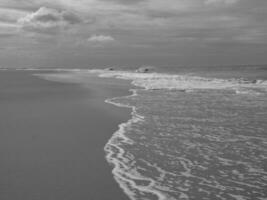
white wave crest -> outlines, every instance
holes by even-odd
[[[148,89],[153,90],[157,89],[180,90],[184,90],[207,89],[231,89],[238,92],[242,88],[243,92],[246,88],[251,89],[260,89],[267,92],[267,81],[261,80],[254,80],[250,81],[241,79],[228,79],[208,78],[186,75],[180,75],[176,74],[174,75],[170,74],[156,73],[141,73],[121,71],[92,70],[87,71],[93,73],[97,73],[101,77],[113,77],[121,79],[132,80],[134,85]]]

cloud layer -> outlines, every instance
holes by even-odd
[[[94,50],[95,45],[82,45],[90,43],[111,43],[116,38],[112,51],[108,48],[112,45],[105,45],[106,49],[101,48],[101,54],[105,55],[107,62],[112,58],[112,62],[121,61],[121,56],[125,56],[125,62],[131,62],[135,59],[148,65],[150,61],[156,62],[161,58],[162,62],[185,63],[192,62],[191,56],[195,56],[194,62],[210,63],[210,61],[219,63],[225,60],[233,62],[245,62],[246,58],[251,58],[250,60],[259,60],[259,53],[267,48],[267,0],[160,0],[23,0],[0,0],[0,45],[6,45],[40,52],[40,56],[45,60],[46,52],[59,51],[63,57],[71,51],[75,51],[75,55],[83,62],[89,56],[84,52],[89,52],[93,57],[95,52],[99,53],[99,49]],[[32,34],[36,37],[26,37]],[[260,60],[266,59],[260,56]]]
[[[114,38],[108,35],[95,35],[91,36],[89,39],[88,37],[88,42],[92,42],[103,43],[111,42],[115,40]]]

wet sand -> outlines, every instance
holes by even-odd
[[[128,95],[129,83],[125,81],[95,78],[90,79],[86,85],[73,84],[49,81],[32,76],[32,72],[16,72],[0,71],[0,183],[0,200],[7,200],[23,199],[46,200],[108,200],[113,199],[124,200],[128,199],[113,178],[111,173],[112,167],[108,165],[103,148],[113,133],[118,129],[118,125],[130,118],[130,109],[121,108],[105,103],[104,100],[112,97]]]

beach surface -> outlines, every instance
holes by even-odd
[[[104,147],[111,136],[118,128],[119,124],[129,119],[131,110],[126,108],[120,108],[104,102],[107,98],[129,95],[130,84],[126,81],[111,79],[103,79],[96,77],[87,78],[86,84],[70,83],[55,78],[54,81],[48,81],[32,75],[40,72],[30,71],[0,71],[0,178],[0,200],[20,199],[53,200],[99,199],[104,200],[117,199],[124,200],[128,199],[114,179],[111,172],[112,168],[105,159]]]
[[[179,199],[194,200],[210,199],[227,200],[253,199],[258,200],[266,199],[267,171],[266,165],[267,151],[266,123],[267,115],[267,80],[262,76],[257,76],[265,69],[256,67],[247,71],[242,69],[232,74],[225,68],[221,73],[217,71],[202,76],[202,70],[198,75],[189,70],[188,74],[162,73],[137,73],[133,71],[105,70],[94,69],[90,70],[34,70],[30,69],[14,72],[8,71],[1,73],[0,96],[1,113],[0,118],[0,153],[1,163],[0,170],[1,182],[0,199],[123,199],[138,200],[142,199],[175,200]],[[131,85],[125,80],[132,81]]]

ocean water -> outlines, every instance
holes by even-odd
[[[248,74],[242,69],[239,74],[237,69],[234,73],[223,71],[221,77],[219,71],[207,73],[205,77],[200,73],[194,72],[178,74],[156,73],[141,74],[133,72],[119,71],[114,72],[99,70],[92,70],[91,73],[95,73],[102,77],[113,77],[132,80],[133,87],[131,96],[110,99],[106,102],[119,106],[133,108],[132,119],[120,125],[119,130],[114,134],[105,147],[108,162],[112,164],[114,177],[126,194],[133,200],[143,199],[152,200],[170,200],[174,199],[189,200],[262,200],[267,199],[267,82],[264,75],[256,68]]]

